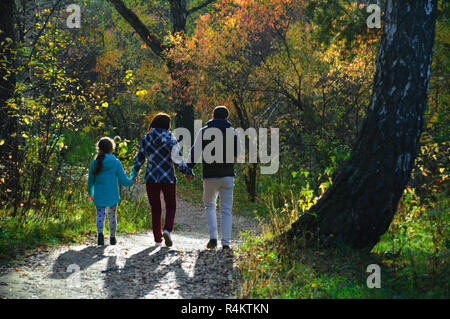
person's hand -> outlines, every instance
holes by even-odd
[[[189,183],[190,182],[194,179],[194,176],[192,175],[186,175],[186,179]]]
[[[137,184],[138,180],[137,182],[137,178],[136,177],[133,181],[133,185]]]
[[[93,200],[94,198],[94,196],[87,195],[89,196],[88,197],[87,196],[88,200]]]

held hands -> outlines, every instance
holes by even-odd
[[[92,196],[88,195],[87,199],[89,200],[93,200],[94,198],[94,196]]]
[[[188,182],[190,182],[195,178],[194,175],[186,175],[185,177]]]
[[[137,178],[136,177],[133,181],[133,185],[137,184],[138,180],[137,182]]]

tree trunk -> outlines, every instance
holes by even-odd
[[[20,140],[20,134],[17,134],[18,128],[18,124],[17,117],[11,116],[10,109],[7,101],[14,97],[14,93],[16,81],[14,68],[15,62],[15,56],[14,52],[15,46],[14,17],[14,12],[15,4],[14,0],[5,0],[0,3],[0,61],[3,61],[0,65],[0,140],[0,180],[0,203],[3,205],[11,205],[16,207],[21,195],[19,179],[19,169],[21,165],[21,153],[18,147]]]
[[[250,197],[250,199],[253,203],[256,199],[256,182],[258,166],[259,165],[250,163],[245,166],[248,166],[244,169],[244,173],[243,175],[246,186],[247,191]]]
[[[172,21],[172,31],[174,34],[178,32],[180,32],[185,33],[186,25],[187,13],[186,0],[169,0],[170,5],[171,9]]]
[[[310,211],[298,219],[287,233],[289,238],[304,236],[308,239],[326,246],[334,246],[339,242],[356,249],[371,250],[387,230],[392,220],[411,173],[415,160],[423,125],[431,67],[437,7],[437,0],[418,1],[412,0],[399,1],[389,0],[386,6],[386,19],[382,38],[377,58],[372,97],[367,114],[350,158],[343,166],[330,188]]]

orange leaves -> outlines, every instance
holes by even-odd
[[[21,275],[22,277],[26,277],[29,275],[26,273],[22,273]],[[22,271],[23,270],[19,268],[15,268],[15,271],[18,272]]]

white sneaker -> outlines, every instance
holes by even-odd
[[[167,247],[171,247],[173,244],[170,234],[171,233],[166,230],[164,230],[163,235],[164,241],[165,239],[165,244]]]

